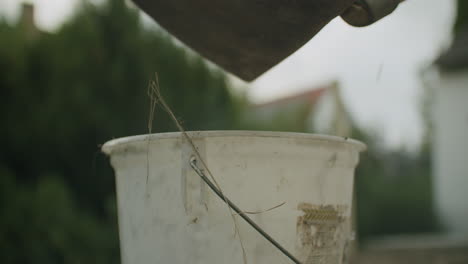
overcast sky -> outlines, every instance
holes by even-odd
[[[428,66],[450,42],[450,29],[453,23],[455,8],[455,0],[407,0],[392,15],[373,25],[365,28],[354,28],[346,24],[339,18],[333,21],[299,51],[250,84],[249,94],[254,101],[264,101],[284,95],[319,86],[333,80],[339,80],[345,103],[353,118],[362,126],[375,129],[383,135],[386,145],[394,146],[405,145],[414,146],[419,143],[422,133],[422,124],[418,104],[421,97],[422,89],[419,73],[423,68]],[[63,20],[73,12],[78,0],[35,0],[26,2],[34,3],[36,7],[36,21],[42,29],[53,30],[58,27]],[[12,19],[18,14],[21,0],[0,0],[0,12]]]
[[[341,83],[343,98],[354,119],[362,126],[374,128],[383,134],[387,145],[397,146],[402,144],[414,146],[419,143],[423,132],[419,105],[422,89],[419,72],[430,64],[447,45],[450,38],[450,29],[453,23],[455,7],[454,0],[407,0],[393,14],[373,25],[365,28],[353,28],[338,18],[331,23],[298,52],[255,81],[251,93],[252,97],[259,100],[272,96],[277,96],[293,90],[308,88],[336,79]]]

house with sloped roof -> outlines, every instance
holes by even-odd
[[[260,104],[253,105],[250,112],[253,118],[265,124],[270,124],[277,125],[280,130],[286,128],[290,131],[298,131],[334,135],[346,137],[350,136],[352,126],[349,116],[346,110],[339,91],[339,87],[337,81],[323,86],[305,89],[301,92],[280,98]]]

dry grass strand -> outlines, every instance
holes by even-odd
[[[203,167],[206,171],[213,182],[220,191],[224,199],[226,202],[226,198],[223,193],[222,189],[211,172],[195,145],[188,134],[183,127],[180,122],[166,102],[160,91],[159,79],[157,73],[155,75],[155,79],[151,80],[148,89],[148,95],[150,99],[150,110],[148,126],[149,133],[151,134],[152,122],[154,117],[155,107],[159,104],[164,111],[165,111],[181,133],[185,139],[190,145],[197,158],[202,164]],[[243,258],[244,263],[247,264],[247,260],[246,253],[243,241],[240,234],[237,220],[234,215],[231,208],[227,206],[231,214],[234,225],[234,232],[238,235],[240,244],[242,250]],[[149,175],[149,148],[150,136],[148,136],[148,157],[147,159],[148,173]],[[148,176],[147,177],[147,183],[148,181]]]

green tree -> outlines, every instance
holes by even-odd
[[[365,152],[361,154],[360,163],[356,171],[356,181],[355,185],[357,202],[357,226],[359,237],[363,241],[371,237],[396,234],[426,233],[436,231],[438,227],[433,208],[432,198],[431,163],[430,149],[427,144],[423,145],[419,151],[409,152],[403,149],[389,150],[380,146],[378,136],[367,133],[356,128],[353,137],[361,140],[367,144],[368,148]]]
[[[457,5],[457,17],[455,25],[455,30],[457,31],[467,27],[468,25],[468,1],[464,0],[458,0]]]
[[[99,145],[112,138],[147,133],[149,102],[147,95],[147,83],[158,72],[163,94],[187,130],[235,128],[238,118],[238,107],[222,72],[206,65],[199,57],[174,44],[171,38],[162,31],[142,25],[137,11],[127,7],[123,0],[110,0],[100,6],[83,4],[79,11],[56,32],[39,34],[38,38],[28,38],[20,26],[12,26],[0,21],[0,146],[0,182],[3,191],[0,212],[0,217],[5,224],[0,226],[0,253],[3,263],[116,263],[118,248],[115,212],[109,209],[114,202],[114,176],[106,158],[101,154]],[[152,132],[172,131],[177,130],[164,112],[157,110]]]

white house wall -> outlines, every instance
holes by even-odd
[[[454,234],[468,236],[468,71],[458,73],[442,74],[440,83],[435,92],[434,123],[434,184],[436,201],[436,205],[440,218],[447,229]]]

